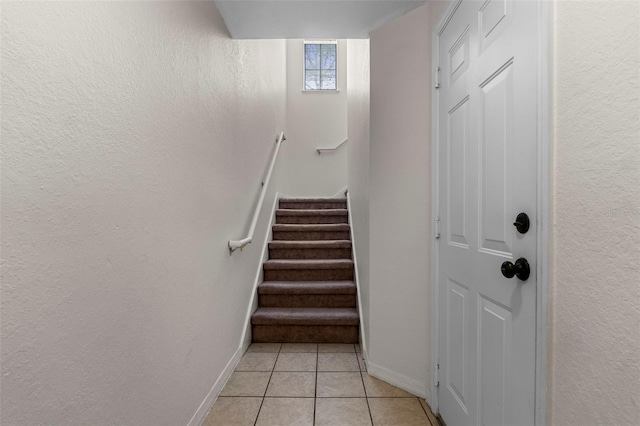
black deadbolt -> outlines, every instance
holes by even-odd
[[[530,225],[530,221],[528,215],[525,213],[521,213],[517,215],[516,221],[512,224],[515,226],[519,233],[524,234],[529,230]]]
[[[529,278],[530,274],[530,268],[528,262],[525,258],[519,258],[514,264],[506,260],[501,266],[501,271],[503,276],[507,278],[512,278],[515,274],[520,280],[525,281]]]

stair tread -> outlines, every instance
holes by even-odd
[[[323,294],[356,294],[356,284],[352,281],[264,281],[258,287],[258,294],[285,294],[290,295],[294,294],[298,295]]]
[[[342,203],[346,202],[346,198],[280,198],[279,201],[285,202],[289,202],[310,203],[314,202],[321,203],[325,203],[329,202],[338,203],[338,202]]]
[[[264,262],[264,268],[267,269],[349,269],[353,267],[353,260],[349,259],[271,259]]]
[[[315,248],[351,248],[351,240],[310,240],[306,241],[286,240],[278,240],[269,242],[269,249],[292,249]]]
[[[348,211],[345,209],[276,209],[276,216],[348,216]]]
[[[262,307],[257,309],[252,317],[252,324],[269,325],[359,325],[359,320],[358,311],[354,308],[285,308],[281,307],[277,308],[266,308]]]
[[[321,210],[330,209],[346,209],[348,206],[345,198],[298,198],[296,199],[280,199],[279,202],[278,207],[284,209],[323,209]]]
[[[334,231],[336,230],[341,231],[347,231],[351,228],[349,224],[273,224],[273,230],[276,231]]]

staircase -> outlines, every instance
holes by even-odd
[[[353,280],[354,274],[346,199],[280,199],[273,231],[273,241],[269,243],[269,259],[264,264],[264,280],[258,287],[258,308],[252,317],[252,342],[288,342],[357,343],[359,339],[359,319],[356,303],[356,286]]]

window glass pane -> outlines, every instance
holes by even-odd
[[[313,44],[309,43],[304,45],[304,66],[305,70],[304,79],[304,90],[337,90],[337,45],[320,43]]]
[[[321,70],[321,89],[326,90],[337,90],[336,83],[336,70],[334,69],[332,70]]]
[[[330,69],[336,70],[336,44],[320,44],[321,50],[321,69],[325,70]]]
[[[320,90],[320,71],[314,70],[306,70],[305,73],[305,90]]]
[[[320,69],[320,45],[316,44],[305,44],[305,69]]]

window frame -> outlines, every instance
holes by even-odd
[[[302,91],[312,93],[335,93],[339,92],[339,66],[338,62],[339,54],[338,40],[303,40],[302,59]],[[306,44],[315,45],[323,45],[321,44],[335,45],[336,57],[335,71],[336,75],[335,74],[336,85],[335,89],[307,89],[306,86]]]

